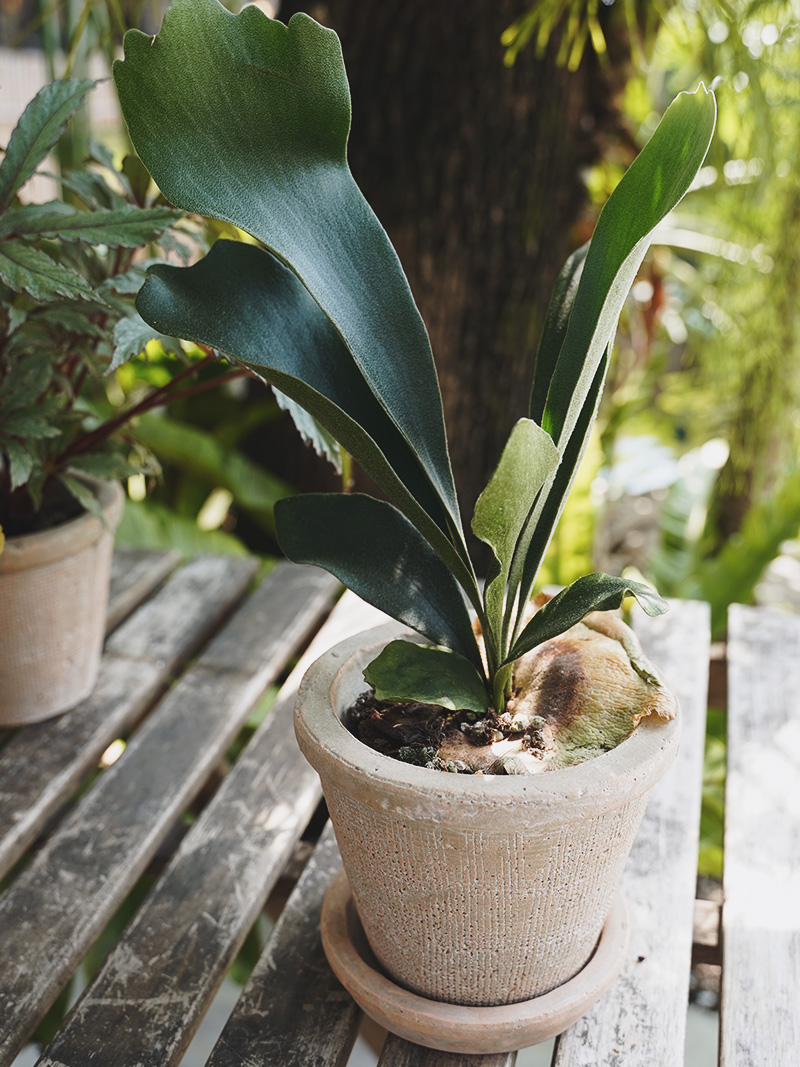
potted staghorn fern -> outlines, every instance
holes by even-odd
[[[394,1031],[434,1047],[471,1052],[517,1048],[559,1031],[604,991],[620,967],[625,941],[624,909],[613,896],[649,791],[675,753],[675,702],[613,610],[630,594],[652,615],[665,610],[664,601],[644,585],[601,574],[585,576],[547,602],[530,600],[537,573],[580,461],[596,411],[618,315],[657,224],[681,200],[705,157],[715,122],[715,98],[704,88],[679,96],[604,208],[590,244],[572,255],[558,280],[540,343],[528,417],[518,420],[472,518],[472,528],[495,558],[482,587],[467,551],[448,458],[440,396],[427,335],[393,248],[346,167],[349,91],[337,36],[301,14],[284,26],[251,7],[233,17],[214,0],[175,0],[156,38],[131,31],[114,75],[133,145],[168,200],[180,207],[234,223],[258,240],[258,245],[220,241],[192,268],[154,267],[138,297],[138,311],[156,330],[214,347],[268,380],[330,432],[384,491],[387,501],[360,494],[310,494],[280,502],[275,512],[281,546],[292,560],[326,567],[357,593],[420,635],[410,640],[395,627],[343,644],[321,659],[302,684],[296,720],[300,745],[320,774],[347,872],[330,891],[322,924],[326,950],[338,975],[361,1004]],[[441,749],[396,760],[357,739],[344,723],[361,700],[362,720],[417,713],[434,719]],[[370,948],[358,940],[350,892]],[[364,714],[365,677],[374,691]]]

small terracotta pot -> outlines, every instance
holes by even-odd
[[[298,697],[295,722],[299,746],[320,775],[356,908],[372,951],[389,976],[402,987],[431,1000],[470,1006],[493,1006],[530,1000],[558,987],[580,972],[592,955],[621,879],[622,871],[651,790],[677,752],[679,722],[646,719],[620,746],[579,765],[532,776],[477,776],[450,774],[404,764],[366,747],[345,728],[342,719],[366,686],[361,671],[399,630],[391,625],[343,642],[318,660],[305,676]]]
[[[89,513],[46,531],[8,539],[0,556],[0,728],[41,721],[72,708],[90,694],[97,677],[104,636],[114,532],[122,513],[124,498],[120,485],[82,477],[97,495],[105,521]]]

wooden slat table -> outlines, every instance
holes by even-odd
[[[145,872],[154,881],[92,980],[37,1061],[47,1067],[163,1067],[178,1064],[247,934],[267,902],[286,901],[276,927],[209,1059],[207,1067],[332,1067],[346,1064],[361,1022],[359,1010],[329,971],[317,929],[323,895],[340,862],[333,834],[319,823],[319,781],[298,752],[290,725],[294,695],[305,667],[327,646],[382,619],[321,571],[279,563],[259,585],[252,559],[205,557],[181,566],[173,554],[121,551],[115,561],[107,643],[100,679],[91,699],[63,717],[0,737],[0,1067],[10,1065]],[[694,957],[723,962],[721,1063],[729,1067],[800,1063],[800,709],[800,620],[740,607],[732,610],[729,655],[730,755],[722,950],[713,936],[719,911],[694,903],[709,655],[709,615],[703,604],[675,602],[668,616],[636,623],[644,644],[680,695],[685,729],[679,758],[655,791],[626,870],[624,886],[633,926],[628,963],[611,993],[556,1042],[553,1066],[665,1067],[683,1063],[689,980],[697,915],[706,924]],[[380,1055],[380,1067],[464,1067],[465,1057],[436,1053],[389,1036]],[[280,686],[271,710],[254,732],[242,730],[266,688]],[[468,1058],[473,1067],[513,1067],[514,1053]],[[119,760],[98,772],[102,754],[120,737],[127,743]],[[286,879],[316,846],[297,881]]]

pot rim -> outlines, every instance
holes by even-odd
[[[7,538],[0,559],[0,574],[22,571],[54,562],[66,556],[80,551],[115,529],[121,519],[124,502],[124,495],[121,485],[115,481],[105,481],[84,473],[71,472],[73,476],[86,483],[97,496],[102,511],[103,519],[85,510],[75,518],[46,530]]]
[[[378,808],[414,811],[414,817],[439,821],[449,807],[467,804],[473,813],[470,821],[475,828],[497,829],[500,814],[522,805],[537,822],[553,821],[553,825],[563,825],[565,801],[576,820],[626,803],[653,787],[675,755],[680,732],[680,719],[654,721],[655,715],[643,720],[623,743],[582,763],[533,775],[458,775],[410,765],[381,754],[358,740],[343,724],[342,717],[366,685],[360,673],[384,643],[402,634],[417,638],[396,622],[348,638],[321,656],[306,672],[298,693],[295,716],[295,730],[302,751],[323,778],[333,773],[339,788]]]

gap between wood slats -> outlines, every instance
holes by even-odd
[[[603,999],[557,1041],[554,1067],[609,1067],[618,1063],[640,1067],[678,1067],[683,1065],[689,985],[708,678],[709,644],[709,614],[707,605],[696,602],[672,602],[670,613],[657,619],[639,619],[636,626],[647,652],[678,696],[683,714],[683,734],[678,756],[654,791],[624,874],[623,884],[632,926],[628,961],[615,985]]]
[[[110,743],[128,731],[166,688],[176,672],[219,625],[242,596],[257,570],[256,561],[224,557],[198,557],[171,577],[158,593],[116,630],[106,647],[97,684],[91,696],[74,710],[56,718],[20,729],[0,752],[0,876],[6,874],[93,768]]]
[[[319,933],[320,914],[325,891],[341,863],[332,828],[328,825],[281,915],[261,957],[208,1062],[207,1067],[260,1067],[264,1064],[279,1064],[283,1067],[305,1067],[309,1064],[323,1064],[327,1067],[345,1067],[356,1038],[361,1017],[360,1010],[332,973],[323,954]]]
[[[74,1063],[83,1053],[106,1065],[127,1063],[167,1065],[181,1056],[202,1013],[238,949],[317,803],[311,772],[303,782],[304,767],[291,735],[291,708],[281,716],[281,707],[294,699],[294,686],[287,682],[277,704],[185,838],[179,850],[49,1048],[41,1063]],[[282,565],[267,594],[260,599],[260,613],[251,613],[250,628],[280,633],[288,651],[303,644],[328,609],[339,583],[320,570]],[[228,658],[221,644],[215,653],[222,665]]]
[[[734,604],[729,611],[729,678],[728,759],[725,832],[724,901],[722,913],[723,961],[721,992],[720,1061],[722,1067],[756,1067],[797,1064],[800,1057],[800,801],[800,618]]]
[[[267,685],[279,675],[292,652],[284,637],[293,617],[274,610],[265,629],[263,607],[285,570],[283,565],[275,569],[168,694],[132,740],[122,758],[105,773],[25,869],[0,903],[0,1063],[8,1064],[151,859],[161,840],[214,768]],[[146,644],[144,633],[133,632],[133,654],[142,654],[136,643]],[[137,619],[137,615],[111,638],[112,642]]]
[[[309,650],[283,686],[275,708],[251,740],[220,789],[186,837],[173,860],[40,1061],[40,1067],[77,1063],[81,1057],[103,1063],[105,1067],[166,1067],[179,1061],[220,983],[318,803],[320,792],[317,776],[301,755],[293,737],[292,718],[296,689],[309,661],[354,628],[359,630],[376,613],[371,609],[347,603],[334,611]],[[308,567],[285,572],[295,583],[264,600],[263,609],[275,613],[282,593],[281,615],[285,628],[294,614],[296,629],[305,614],[305,632],[316,621],[337,583],[323,572]]]

